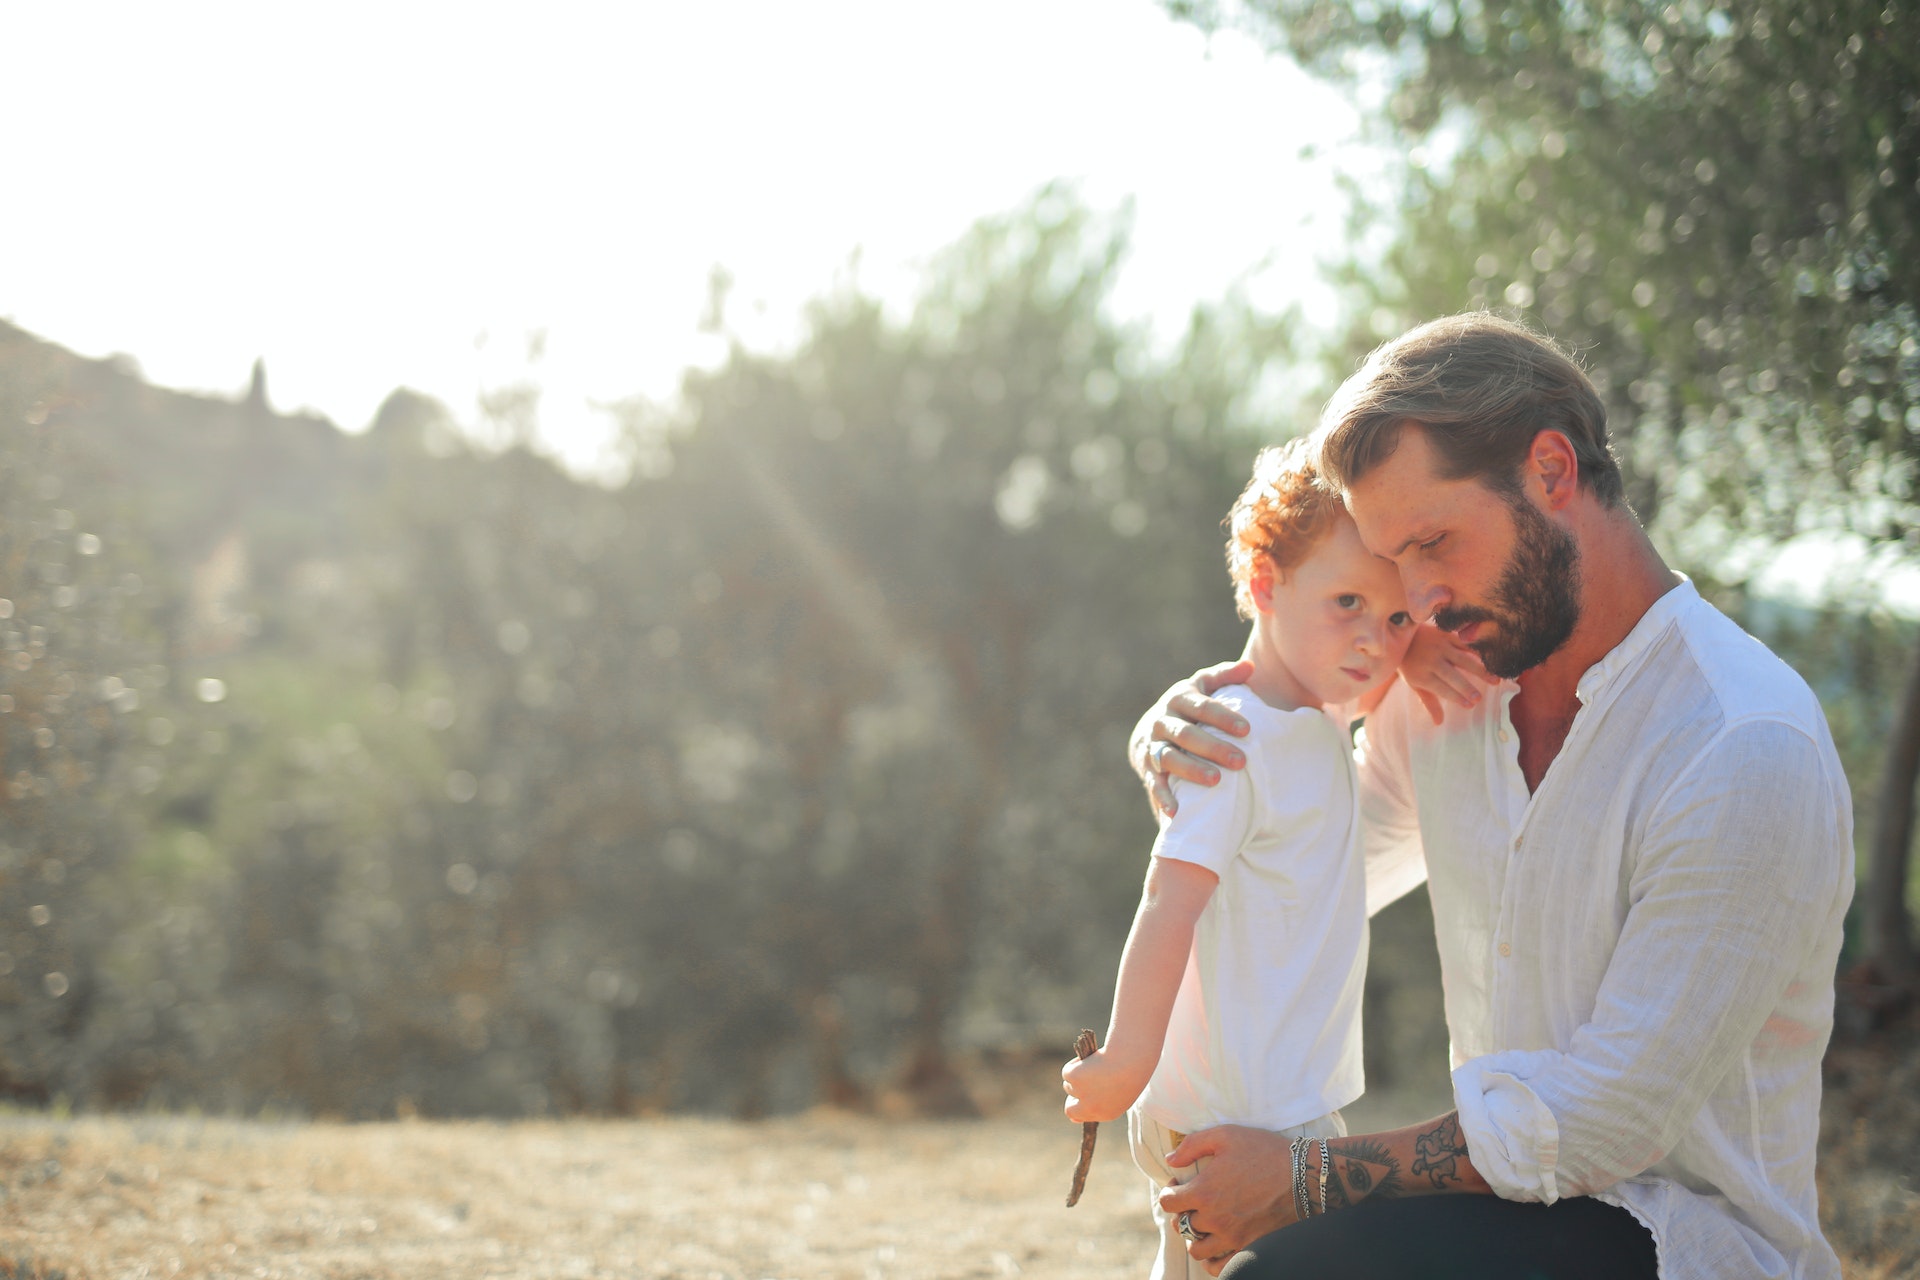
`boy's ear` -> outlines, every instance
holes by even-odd
[[[1277,571],[1270,558],[1261,555],[1255,563],[1249,583],[1249,592],[1258,612],[1270,614],[1273,610],[1273,592],[1279,579]]]

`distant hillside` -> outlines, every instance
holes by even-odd
[[[119,360],[84,358],[0,321],[0,366],[12,382],[36,385],[46,423],[62,431],[67,454],[85,462],[91,483],[117,489],[137,510],[140,529],[167,558],[196,563],[234,529],[247,530],[256,570],[339,541],[343,494],[369,481],[378,464],[372,441],[347,435],[319,415],[278,413],[269,404],[264,372],[257,365],[250,393],[234,400],[152,386]]]

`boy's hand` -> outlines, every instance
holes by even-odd
[[[1151,1063],[1144,1073],[1135,1065],[1115,1059],[1106,1048],[1101,1048],[1089,1057],[1068,1062],[1062,1069],[1063,1087],[1068,1095],[1065,1107],[1066,1118],[1077,1122],[1114,1120],[1124,1115],[1143,1090],[1151,1075]]]
[[[1146,785],[1155,811],[1169,817],[1177,810],[1169,779],[1177,776],[1207,787],[1219,783],[1219,768],[1238,769],[1245,767],[1244,752],[1209,729],[1235,736],[1245,736],[1251,728],[1241,715],[1209,696],[1222,687],[1250,679],[1252,664],[1243,661],[1206,668],[1169,689],[1159,704],[1139,721],[1129,745],[1129,760]]]
[[[1399,675],[1423,704],[1435,725],[1442,722],[1445,702],[1466,708],[1474,707],[1482,696],[1481,687],[1498,685],[1499,679],[1487,673],[1478,653],[1454,637],[1429,623],[1418,627],[1399,669]]]

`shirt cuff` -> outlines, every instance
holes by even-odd
[[[1496,1194],[1503,1199],[1551,1204],[1561,1197],[1556,1177],[1559,1137],[1557,1119],[1527,1081],[1547,1071],[1562,1055],[1548,1051],[1517,1051],[1489,1055],[1470,1060],[1452,1072],[1457,1111],[1472,1163]]]

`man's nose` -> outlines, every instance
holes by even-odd
[[[1435,612],[1450,602],[1451,594],[1444,586],[1430,581],[1404,582],[1410,613],[1418,620],[1424,622],[1430,620]]]

